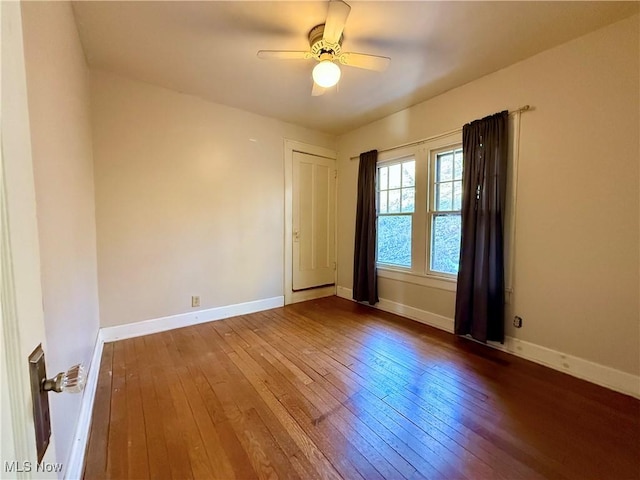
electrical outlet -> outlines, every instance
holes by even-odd
[[[517,328],[521,328],[522,326],[522,322],[523,322],[522,318],[518,316],[514,316],[513,325]]]
[[[200,297],[198,296],[192,296],[192,302],[191,300],[192,306],[193,307],[199,307],[200,305]]]

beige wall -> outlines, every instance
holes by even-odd
[[[190,296],[200,295],[202,309],[283,296],[284,138],[331,148],[335,147],[336,138],[161,88],[100,72],[92,72],[92,89],[101,326],[111,326],[193,311]]]
[[[28,96],[40,249],[44,315],[47,343],[47,371],[51,376],[79,362],[89,365],[99,328],[92,144],[90,122],[88,73],[69,2],[26,2],[22,4]],[[58,462],[67,462],[80,408],[81,395],[50,395],[53,436],[56,440]]]
[[[504,109],[513,109],[529,103],[535,109],[522,115],[516,230],[514,292],[512,311],[525,319],[523,329],[515,330],[508,322],[507,335],[637,375],[640,371],[639,266],[639,223],[640,103],[638,15],[535,56],[534,57],[342,136],[339,140],[339,286],[352,287],[353,241],[358,162],[348,158],[373,148],[384,149],[455,129],[470,121]],[[454,293],[383,279],[379,282],[381,297],[452,318],[454,313]]]

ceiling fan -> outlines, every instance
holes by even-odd
[[[376,71],[384,71],[390,63],[390,58],[386,57],[359,53],[342,52],[343,30],[351,9],[349,5],[341,0],[330,0],[327,18],[324,24],[318,25],[311,29],[308,36],[310,45],[310,51],[261,50],[257,52],[258,58],[265,59],[291,60],[304,59],[313,59],[319,62],[314,68],[312,74],[314,83],[311,95],[316,96],[324,94],[326,88],[333,86],[340,80],[341,72],[338,64]]]

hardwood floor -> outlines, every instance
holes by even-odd
[[[240,479],[250,478],[447,479],[640,479],[640,401],[412,321],[334,297],[104,345],[85,471],[85,479],[111,478]]]

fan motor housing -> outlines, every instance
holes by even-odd
[[[311,52],[315,58],[319,60],[321,55],[328,53],[335,57],[339,57],[341,53],[341,46],[344,36],[342,34],[337,44],[327,42],[323,39],[325,24],[320,24],[311,29],[308,36],[310,45]]]

